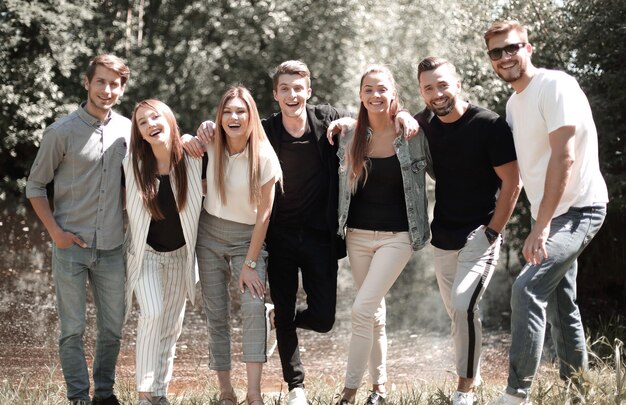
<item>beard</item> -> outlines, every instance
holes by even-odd
[[[451,98],[450,97],[446,98],[446,103],[442,106],[436,107],[432,102],[427,104],[428,107],[435,115],[440,116],[445,116],[447,115],[453,110],[456,103],[456,96]]]
[[[519,63],[512,69],[508,69],[503,72],[499,67],[496,71],[497,75],[504,81],[508,83],[512,83],[518,80],[525,75],[526,71],[526,64]]]

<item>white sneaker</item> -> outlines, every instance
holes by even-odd
[[[308,405],[306,398],[306,396],[303,388],[301,388],[297,387],[289,391],[287,405]]]
[[[471,392],[465,392],[457,391],[451,396],[452,405],[473,405],[474,403],[474,394]]]
[[[274,305],[265,302],[265,309],[266,331],[266,356],[269,357],[273,354],[277,346],[277,340],[275,331],[274,316]]]
[[[494,400],[490,401],[487,405],[533,405],[529,400],[508,394],[509,393],[503,393],[500,397]]]

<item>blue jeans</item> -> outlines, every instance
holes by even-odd
[[[588,369],[584,330],[576,299],[577,258],[599,230],[606,216],[606,205],[578,208],[570,208],[568,212],[551,220],[550,234],[546,243],[546,247],[549,257],[537,265],[526,264],[512,286],[511,305],[512,309],[511,328],[512,340],[511,345],[507,393],[521,397],[528,397],[533,379],[540,362],[547,322],[551,323],[551,333],[560,362],[560,376],[564,379],[570,378],[575,371]]]
[[[97,332],[95,354],[93,364],[94,396],[98,398],[109,398],[113,393],[116,363],[120,347],[121,334],[125,310],[125,269],[122,246],[111,250],[100,250],[93,248],[84,249],[74,244],[66,249],[61,249],[54,245],[53,249],[52,268],[56,289],[57,307],[60,324],[59,352],[61,365],[67,388],[67,396],[69,400],[82,400],[89,401],[89,374],[84,350],[83,337],[86,325],[86,283],[88,278],[91,287],[96,309]]]

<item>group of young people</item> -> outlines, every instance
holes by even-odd
[[[97,307],[97,337],[93,366],[94,404],[118,404],[113,388],[122,327],[134,295],[139,305],[136,358],[138,405],[166,404],[177,338],[181,334],[186,298],[193,302],[196,282],[200,280],[208,327],[209,367],[217,372],[220,405],[238,405],[231,381],[230,281],[237,279],[243,323],[243,354],[247,375],[246,404],[262,404],[261,379],[268,327],[275,327],[288,405],[307,405],[297,328],[329,332],[335,319],[338,260],[347,254],[357,292],[352,309],[352,326],[344,388],[336,404],[353,404],[367,368],[373,385],[365,404],[385,403],[387,342],[385,297],[414,252],[432,240],[436,278],[452,327],[458,385],[450,400],[457,405],[474,404],[474,388],[480,384],[481,325],[478,305],[496,267],[504,231],[523,185],[531,205],[533,225],[522,250],[526,262],[512,288],[510,368],[506,392],[494,404],[528,404],[548,321],[561,365],[561,377],[571,379],[587,367],[584,332],[576,301],[576,259],[599,229],[606,213],[607,189],[599,169],[596,131],[587,99],[574,79],[563,72],[537,68],[531,63],[532,48],[525,28],[517,21],[495,22],[484,35],[493,70],[514,89],[505,118],[461,99],[461,81],[452,62],[433,56],[419,62],[417,79],[426,108],[413,118],[402,106],[392,72],[383,65],[372,65],[362,74],[359,90],[360,108],[356,117],[332,106],[307,104],[311,91],[310,72],[304,63],[292,60],[279,64],[273,76],[273,93],[281,111],[262,121],[249,90],[233,86],[222,95],[214,122],[202,123],[196,137],[180,136],[172,110],[158,99],[137,102],[131,121],[113,112],[129,78],[129,69],[114,55],[100,55],[90,63],[84,82],[89,98],[79,109],[47,127],[27,182],[27,196],[53,240],[53,271],[61,329],[59,352],[69,400],[74,404],[90,403],[89,375],[83,347],[87,278]],[[427,172],[435,181],[435,215],[429,227],[425,184]],[[46,185],[54,180],[54,214],[47,200]],[[307,304],[296,305],[300,277]],[[125,241],[123,234],[123,207],[129,216]],[[273,306],[265,305],[267,281]]]

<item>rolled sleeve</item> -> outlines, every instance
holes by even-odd
[[[47,192],[46,187],[54,178],[55,172],[63,158],[64,154],[64,148],[59,136],[53,127],[48,127],[44,132],[40,146],[26,183],[26,198],[47,197]]]

